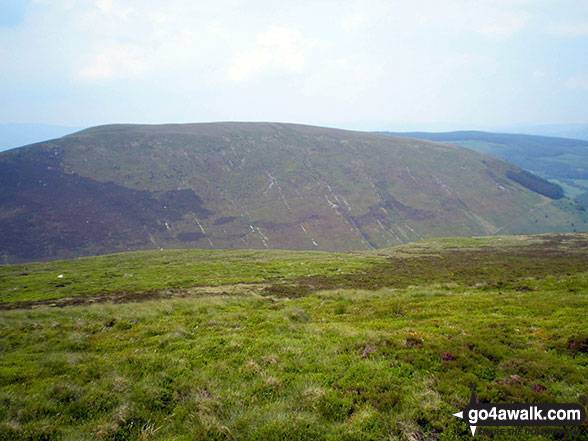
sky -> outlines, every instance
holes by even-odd
[[[281,121],[366,130],[488,129],[492,127],[521,124],[588,123],[588,0],[395,0],[377,1],[317,0],[311,1],[147,0],[0,0],[0,123],[38,123],[82,127],[111,123],[146,123],[228,121]]]

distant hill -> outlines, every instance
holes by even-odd
[[[526,125],[514,126],[501,131],[512,133],[519,133],[537,135],[555,137],[571,138],[576,139],[588,140],[588,124],[546,124],[542,125]]]
[[[54,259],[141,249],[176,248],[256,248],[326,250],[354,250],[386,247],[427,237],[582,231],[588,231],[588,215],[577,204],[556,194],[557,188],[501,159],[451,145],[387,135],[278,123],[214,123],[173,125],[115,125],[95,127],[62,138],[0,153],[0,250],[5,262]]]
[[[60,137],[81,130],[81,127],[74,127],[54,125],[40,124],[15,123],[13,124],[0,124],[0,151],[27,145],[32,143]]]
[[[533,172],[562,186],[567,196],[572,198],[588,190],[588,141],[583,140],[542,136],[515,134],[504,134],[474,131],[459,131],[438,133],[424,132],[382,132],[396,136],[405,136],[441,142],[447,142],[481,152],[492,154]]]

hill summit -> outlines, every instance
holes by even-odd
[[[382,248],[428,237],[587,231],[588,214],[541,179],[499,158],[451,145],[387,135],[281,123],[210,123],[204,124],[134,125],[103,125],[60,138],[0,153],[0,250],[5,262],[55,259],[142,249],[175,248],[234,248],[331,250],[336,251]]]

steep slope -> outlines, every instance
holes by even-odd
[[[425,132],[385,132],[397,136],[405,136],[442,142],[448,142],[480,152],[492,154],[520,166],[561,185],[568,196],[572,198],[588,190],[588,141],[584,140],[532,135],[494,133],[474,131],[458,131],[437,133]]]
[[[459,147],[384,135],[288,124],[260,123],[218,123],[179,125],[117,125],[96,127],[59,139],[0,153],[0,231],[0,248],[5,261],[49,259],[140,249],[167,248],[267,248],[341,250],[380,248],[432,236],[481,235],[501,233],[586,231],[587,214],[565,198],[556,202],[529,189],[509,177],[521,170],[502,160]]]

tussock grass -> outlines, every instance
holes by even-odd
[[[155,291],[167,290],[171,292],[205,286],[207,294],[216,289],[231,293],[247,284],[328,274],[334,272],[343,274],[367,268],[375,260],[372,256],[355,253],[338,254],[321,252],[265,251],[248,250],[244,251],[173,250],[169,251],[146,251],[44,263],[32,263],[20,265],[0,265],[0,302],[18,302],[78,296],[108,295],[120,293],[140,299],[142,293],[148,298]],[[107,296],[97,301],[111,300]]]
[[[521,257],[519,268],[487,267],[493,283],[475,287],[466,273],[448,282],[415,283],[369,289],[333,287],[294,297],[266,296],[263,290],[231,295],[193,296],[117,304],[105,303],[57,308],[45,307],[0,311],[0,439],[13,440],[39,439],[166,440],[222,439],[231,440],[391,440],[470,440],[468,428],[451,414],[464,408],[469,399],[469,382],[477,382],[479,399],[495,402],[588,402],[588,274],[558,262],[550,275]],[[525,268],[527,277],[512,282],[512,273]]]
[[[5,439],[74,438],[78,436],[99,439],[411,439],[428,436],[437,439],[466,439],[466,427],[449,415],[467,404],[469,381],[478,382],[480,398],[496,401],[577,401],[588,394],[588,360],[586,352],[569,344],[574,339],[587,338],[584,316],[588,306],[588,295],[549,290],[530,292],[480,292],[438,292],[434,295],[414,295],[415,289],[381,291],[339,290],[277,303],[268,299],[213,297],[136,303],[2,312],[1,419],[0,431]],[[345,313],[338,313],[337,303],[346,301]],[[546,391],[534,391],[535,384],[545,385]],[[451,352],[451,362],[441,358]]]

